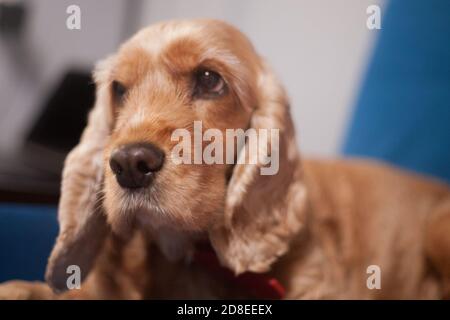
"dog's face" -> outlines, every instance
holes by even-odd
[[[98,85],[108,89],[112,132],[108,139],[104,154],[105,186],[105,206],[109,221],[115,231],[122,232],[130,228],[134,223],[147,224],[154,228],[169,226],[190,231],[204,231],[217,214],[223,213],[228,178],[231,174],[232,164],[194,164],[193,157],[195,152],[202,152],[194,142],[194,121],[201,121],[202,129],[219,129],[225,138],[225,129],[247,129],[255,103],[256,74],[259,60],[251,45],[243,35],[227,24],[208,21],[198,21],[194,23],[169,23],[153,26],[142,31],[122,46],[118,53],[102,66],[102,77],[98,77]],[[192,154],[192,163],[175,163],[172,156],[173,149],[181,141],[171,136],[179,128],[187,129],[192,139],[192,150],[182,150]]]
[[[47,280],[56,288],[65,289],[66,267],[71,264],[79,265],[87,275],[111,226],[114,233],[125,236],[138,227],[157,237],[163,235],[165,246],[171,248],[177,235],[199,234],[208,236],[222,262],[238,273],[248,270],[262,272],[287,249],[289,241],[303,224],[303,217],[292,210],[291,201],[298,208],[306,203],[293,127],[284,90],[265,62],[260,58],[244,35],[224,22],[211,20],[193,20],[162,23],[143,30],[122,46],[116,54],[99,63],[94,75],[97,86],[96,102],[80,142],[67,157],[64,169],[59,211],[60,233],[47,267]],[[274,130],[280,133],[275,145],[270,141],[248,139],[238,142],[233,138],[233,147],[229,148],[228,129],[263,131]],[[265,156],[275,151],[280,169],[273,175],[262,175],[262,169],[268,167]],[[218,143],[214,152],[222,152],[222,162],[209,162],[204,159],[205,151],[213,141]],[[187,138],[173,133],[182,129],[191,144],[180,151],[176,147]],[[200,143],[196,143],[196,124],[201,123]],[[191,161],[181,163],[174,158],[187,156]],[[206,136],[212,130],[217,134]],[[199,152],[200,162],[195,161]]]

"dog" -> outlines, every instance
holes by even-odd
[[[58,215],[60,231],[48,263],[45,283],[14,281],[0,285],[0,297],[12,299],[92,299],[219,298],[352,299],[437,299],[450,297],[450,188],[443,183],[382,164],[363,159],[307,160],[300,158],[286,93],[267,63],[256,52],[249,40],[237,29],[224,22],[213,20],[180,20],[160,23],[141,30],[112,55],[97,64],[94,74],[97,90],[96,101],[79,144],[68,154],[63,172],[62,189]],[[279,131],[279,144],[266,143],[264,150],[276,149],[279,154],[279,171],[272,175],[262,175],[259,170],[268,165],[259,159],[254,163],[175,164],[172,151],[177,142],[171,139],[173,131],[181,127],[192,133],[194,121],[201,121],[204,130],[275,129]],[[82,287],[67,291],[67,267],[72,265],[78,266],[82,276]],[[249,148],[248,141],[240,148],[236,147],[236,159],[249,157],[255,149]],[[371,287],[372,276],[378,278]]]

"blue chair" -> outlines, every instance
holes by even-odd
[[[55,241],[58,231],[58,226],[56,216],[56,208],[52,206],[12,204],[0,204],[0,282],[13,279],[32,280],[44,280],[44,275],[48,257]]]
[[[450,182],[450,1],[446,0],[397,0],[389,3],[382,17],[382,30],[358,98],[343,149],[345,155],[372,157],[415,171],[431,175]]]

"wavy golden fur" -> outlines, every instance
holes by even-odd
[[[278,278],[287,290],[286,298],[441,298],[450,296],[450,191],[447,185],[382,165],[360,160],[300,160],[286,93],[276,77],[245,36],[227,23],[211,20],[168,21],[143,29],[122,46],[117,53],[99,63],[94,73],[97,86],[97,98],[79,145],[66,157],[59,210],[60,232],[48,263],[46,278],[48,284],[13,281],[0,286],[0,296],[8,298],[44,299],[73,298],[87,299],[200,298],[246,298],[245,294],[190,262],[196,242],[209,239],[222,264],[238,274],[246,271],[270,273]],[[255,128],[280,129],[280,171],[274,176],[259,175],[260,164],[175,165],[168,156],[165,165],[149,188],[137,194],[129,194],[118,185],[108,165],[108,160],[113,149],[126,143],[149,142],[156,144],[168,155],[175,144],[170,138],[176,127],[191,130],[194,120],[202,120],[204,129]],[[209,68],[221,74],[229,88],[228,94],[216,99],[192,100],[189,91],[192,72],[200,67]],[[65,289],[67,265],[78,264],[85,278],[81,289],[57,293]],[[381,290],[369,290],[366,285],[368,265],[379,265],[382,273]],[[121,107],[111,97],[111,82],[118,79],[128,87],[127,99]],[[244,157],[249,149],[244,147],[239,156]]]

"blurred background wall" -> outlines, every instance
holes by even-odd
[[[24,2],[27,7],[25,26],[20,36],[13,39],[0,37],[0,131],[0,152],[5,158],[20,146],[31,124],[41,110],[42,100],[69,67],[80,67],[90,70],[95,62],[115,50],[120,43],[140,27],[162,20],[180,18],[208,17],[223,19],[237,26],[249,36],[261,54],[266,56],[285,84],[291,97],[294,117],[298,130],[300,144],[304,153],[319,155],[331,155],[337,153],[343,137],[350,110],[358,89],[358,84],[365,70],[378,31],[366,29],[366,8],[373,3],[383,6],[384,0],[269,0],[265,1],[249,0],[243,1],[209,0],[95,0],[29,0]],[[68,16],[66,9],[71,3],[81,7],[81,30],[68,30],[65,23]]]
[[[90,69],[95,61],[115,50],[122,39],[126,15],[126,1],[121,0],[91,1],[87,0],[75,1],[31,0],[23,2],[26,9],[24,16],[23,29],[19,34],[5,35],[0,36],[0,114],[0,152],[4,155],[20,147],[26,133],[39,112],[45,97],[60,79],[65,71],[71,67],[78,67]],[[82,30],[68,30],[66,26],[66,20],[68,16],[66,12],[67,6],[76,3],[81,7]]]

